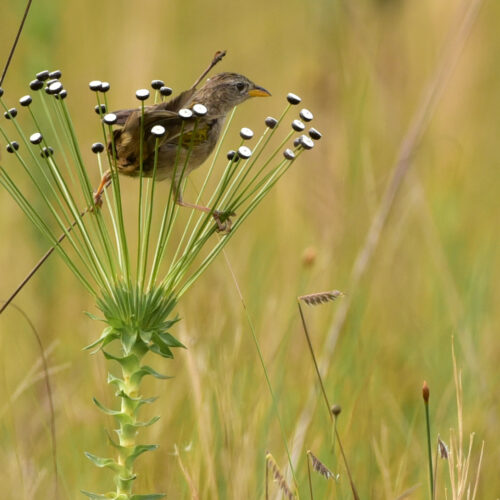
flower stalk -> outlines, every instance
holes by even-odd
[[[115,489],[103,494],[82,491],[90,499],[151,500],[163,497],[162,493],[134,494],[134,482],[137,476],[136,459],[145,452],[155,450],[159,445],[139,443],[139,432],[158,421],[158,415],[145,422],[140,418],[141,408],[154,402],[156,398],[142,394],[141,383],[145,375],[161,379],[170,378],[146,364],[146,357],[152,353],[166,359],[173,359],[173,349],[185,347],[170,332],[178,319],[174,311],[178,301],[222,250],[246,219],[300,155],[311,148],[321,135],[311,128],[309,135],[301,134],[306,126],[296,118],[276,147],[271,148],[272,140],[290,111],[301,99],[291,93],[287,96],[288,103],[278,119],[267,117],[263,132],[251,151],[253,132],[246,127],[241,130],[241,143],[230,153],[216,187],[209,193],[209,178],[213,176],[229,126],[233,124],[234,110],[229,119],[197,200],[208,199],[207,207],[221,215],[216,225],[212,214],[192,211],[185,225],[178,224],[178,186],[171,185],[167,196],[154,196],[158,185],[155,181],[163,127],[154,127],[148,132],[156,137],[152,180],[143,175],[142,154],[138,179],[139,200],[135,214],[125,217],[123,207],[127,200],[120,182],[115,154],[113,125],[118,120],[115,114],[107,113],[109,82],[92,81],[89,86],[96,96],[97,125],[103,135],[102,143],[96,142],[92,147],[102,179],[100,192],[94,194],[91,170],[78,141],[66,100],[68,93],[60,81],[61,72],[42,71],[29,85],[34,94],[20,98],[21,113],[8,105],[0,88],[0,104],[6,119],[0,126],[0,137],[6,142],[8,155],[2,157],[0,165],[0,183],[53,247],[86,290],[92,294],[103,317],[89,316],[104,322],[105,327],[100,337],[86,348],[93,353],[101,352],[110,364],[119,365],[120,375],[109,373],[107,381],[115,391],[116,405],[110,409],[94,398],[94,403],[103,413],[115,417],[116,437],[108,437],[115,454],[111,457],[101,457],[87,452],[86,456],[97,466],[113,471]],[[184,141],[181,127],[178,150],[187,143],[188,151],[182,162],[178,153],[174,171],[181,173],[180,187],[184,184],[186,168],[194,141]],[[150,92],[143,89],[135,94],[140,101],[140,131],[144,130],[145,102]],[[156,99],[172,92],[156,79],[152,84]],[[230,217],[236,217],[229,233],[217,236],[219,222],[231,223]],[[309,110],[301,110],[300,117],[306,122],[313,118]],[[193,129],[197,127],[197,112],[192,113]],[[27,180],[36,196],[25,190]],[[29,137],[23,130],[35,131]],[[138,244],[130,246],[133,238]],[[143,146],[141,133],[140,152]]]
[[[429,387],[426,381],[424,381],[422,391],[422,395],[424,403],[425,410],[426,426],[427,448],[428,460],[429,476],[430,496],[431,500],[434,498],[434,479],[432,459],[432,455],[431,434],[430,425],[429,402],[430,392]]]

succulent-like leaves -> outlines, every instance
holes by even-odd
[[[131,402],[136,403],[139,405],[148,404],[152,403],[158,399],[158,397],[156,396],[148,398],[134,397],[133,397],[129,395],[124,392],[118,392],[116,395]]]
[[[84,311],[84,314],[91,319],[97,321],[105,322],[106,321],[105,318],[99,317],[87,311]]]
[[[159,445],[139,445],[135,446],[132,452],[127,458],[125,464],[127,468],[131,468],[132,467],[135,460],[142,454],[148,451],[153,451],[157,449]]]
[[[125,495],[116,496],[116,493],[112,492],[104,495],[92,493],[81,489],[81,493],[82,493],[93,500],[129,500],[158,500],[165,497],[165,494],[145,494],[143,495],[139,494],[135,494],[129,497]]]
[[[123,466],[119,465],[115,460],[111,458],[107,458],[99,457],[88,452],[85,452],[85,456],[91,461],[98,467],[103,468],[109,468],[115,472],[119,473],[123,471]]]
[[[151,341],[152,337],[154,333],[154,331],[152,330],[144,331],[146,330],[141,330],[139,333],[139,335],[142,341],[148,346]]]
[[[121,412],[117,410],[113,410],[108,408],[103,405],[94,397],[93,400],[94,404],[104,413],[109,415],[116,416],[120,414]]]
[[[118,392],[123,392],[125,389],[125,383],[122,378],[117,377],[110,373],[108,373],[108,377],[107,380],[108,384],[115,385],[118,390]]]
[[[123,330],[122,333],[121,338],[120,338],[125,354],[130,354],[136,342],[138,335],[137,331],[130,332],[129,330]]]
[[[111,493],[104,495],[94,493],[83,490],[80,492],[93,500],[105,500],[116,499],[116,493]]]
[[[115,361],[120,364],[124,372],[131,374],[133,372],[139,369],[140,365],[139,364],[139,360],[138,356],[134,354],[130,354],[123,356],[117,356],[113,355],[106,351],[102,351],[106,359]]]
[[[156,422],[160,419],[160,416],[154,416],[149,420],[145,422],[137,422],[133,425],[136,427],[147,427],[155,423]]]
[[[85,350],[89,350],[93,348],[98,346],[98,348],[93,351],[92,354],[96,353],[106,345],[119,337],[119,335],[113,328],[109,326],[104,329],[101,335],[97,340],[83,348]]]
[[[135,494],[131,496],[131,500],[157,500],[165,497],[167,495],[163,494],[151,494],[139,495]]]
[[[185,346],[173,336],[170,333],[166,332],[159,332],[156,336],[166,345],[170,347],[177,348],[177,347],[184,348],[185,348]]]
[[[101,349],[112,341],[120,340],[125,356],[121,358],[112,356],[107,352],[105,356],[118,362],[124,367],[128,356],[134,354],[140,358],[149,350],[165,358],[173,358],[172,348],[186,347],[167,331],[178,321],[177,317],[172,320],[168,319],[176,303],[172,297],[167,297],[162,287],[146,293],[139,291],[135,288],[130,289],[127,285],[122,284],[115,287],[112,294],[105,292],[98,301],[98,306],[103,312],[108,326],[98,340],[91,344],[86,348],[93,348],[97,347],[96,351]]]
[[[149,375],[159,379],[168,379],[172,377],[161,374],[156,371],[152,368],[144,364],[141,368],[131,375],[131,384],[138,385],[144,376]]]
[[[159,355],[165,358],[173,359],[174,357],[172,351],[166,346],[162,343],[160,345],[158,344],[153,344],[149,347],[150,351]]]
[[[98,457],[89,453],[85,454],[96,466],[111,468],[115,473],[115,481],[122,491],[131,491],[132,483],[135,479],[133,472],[135,460],[142,454],[156,449],[158,445],[135,445],[135,438],[139,428],[150,426],[161,417],[156,416],[145,422],[137,421],[137,414],[142,405],[154,402],[156,397],[142,398],[139,387],[143,377],[149,375],[159,379],[172,378],[159,373],[149,366],[140,364],[142,357],[149,351],[166,358],[173,358],[172,348],[186,347],[168,331],[178,319],[168,319],[176,303],[172,297],[167,297],[161,288],[145,293],[134,288],[130,289],[126,283],[115,287],[112,293],[104,292],[98,304],[109,326],[104,330],[100,338],[88,347],[102,351],[106,359],[118,363],[123,373],[119,376],[108,373],[108,382],[116,387],[116,396],[123,400],[120,410],[113,410],[106,407],[94,397],[94,402],[99,409],[117,420],[119,428],[115,431],[120,441],[116,442],[108,435],[109,441],[118,453],[119,460]],[[164,497],[164,494],[153,494],[124,496],[128,500],[156,500]],[[121,343],[121,355],[113,354],[102,348],[115,340]],[[100,499],[109,498],[121,500],[123,494],[101,495],[85,492],[90,498]]]
[[[132,327],[134,331],[153,332],[164,331],[171,327],[177,320],[169,320],[170,315],[177,302],[172,296],[167,296],[164,289],[160,287],[145,293],[136,286],[131,286],[127,283],[122,283],[115,286],[111,293],[104,290],[97,304],[104,315],[108,324],[122,333]]]

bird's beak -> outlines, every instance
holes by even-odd
[[[266,97],[271,96],[271,93],[262,87],[255,85],[253,88],[248,91],[248,95],[251,97]]]

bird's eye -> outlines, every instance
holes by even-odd
[[[244,90],[245,88],[245,83],[243,82],[238,82],[236,85],[236,87],[240,92]]]

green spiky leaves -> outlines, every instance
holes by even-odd
[[[173,358],[172,348],[185,347],[168,330],[177,322],[177,318],[171,319],[176,300],[160,287],[145,293],[137,286],[129,286],[122,282],[108,293],[104,291],[98,301],[98,306],[104,315],[104,322],[108,325],[97,340],[86,348],[101,351],[107,360],[116,363],[120,368],[121,376],[108,372],[108,383],[116,388],[115,396],[120,400],[120,407],[116,409],[108,408],[94,397],[94,403],[104,414],[113,416],[118,426],[115,431],[119,441],[114,440],[108,435],[109,440],[116,452],[116,458],[103,458],[90,453],[86,453],[87,458],[100,468],[107,468],[114,472],[117,491],[103,495],[83,491],[91,499],[104,499],[108,498],[130,500],[163,498],[163,494],[141,495],[132,495],[132,486],[136,476],[134,472],[134,462],[143,453],[157,449],[157,445],[135,444],[139,430],[155,423],[161,417],[155,416],[145,422],[138,419],[141,406],[155,402],[156,397],[143,397],[140,392],[140,385],[143,377],[148,375],[160,379],[171,378],[142,363],[143,358],[149,352],[159,355],[163,358]],[[118,354],[113,347],[113,353],[104,348],[112,343],[119,344]]]
[[[131,496],[121,495],[117,495],[114,491],[104,495],[92,493],[84,490],[82,490],[82,493],[93,500],[111,500],[109,499],[118,500],[157,500],[165,497],[165,494],[149,494],[141,495],[135,494]]]
[[[134,363],[146,353],[150,351],[166,358],[173,358],[172,348],[185,347],[168,330],[177,322],[179,318],[169,319],[176,302],[174,297],[166,294],[165,290],[161,286],[145,293],[137,286],[129,286],[124,283],[120,283],[109,292],[105,291],[97,301],[97,305],[104,315],[107,326],[98,339],[85,348],[100,350],[115,340],[119,340],[123,348],[124,356],[119,358],[111,356],[107,359],[113,359],[121,364],[123,368],[129,371],[139,369]],[[148,374],[156,376],[152,371]],[[134,354],[136,358],[128,356]],[[142,376],[148,373],[143,372]]]

